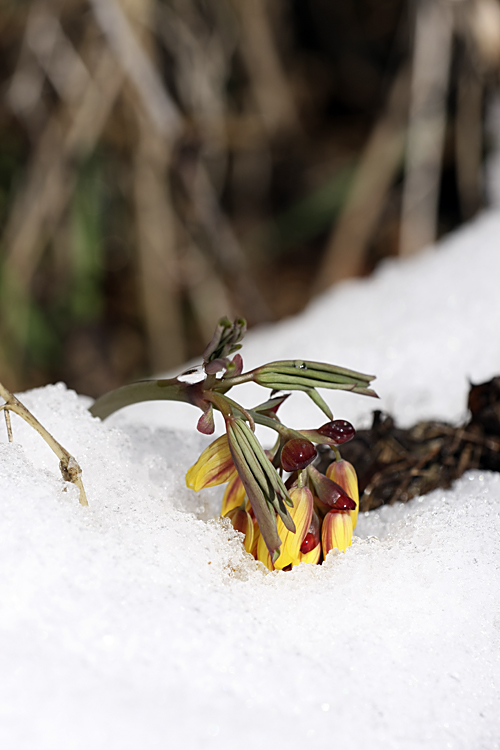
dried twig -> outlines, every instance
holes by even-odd
[[[38,432],[59,459],[61,473],[64,480],[71,482],[77,486],[79,490],[80,505],[89,506],[81,477],[82,471],[76,459],[56,440],[18,399],[0,383],[0,395],[6,403],[0,406],[0,410],[4,411],[6,420],[9,442],[12,442],[12,432],[9,412],[11,411],[15,413],[23,419],[34,429]]]

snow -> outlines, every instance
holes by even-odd
[[[301,566],[288,573],[269,573],[244,553],[239,537],[226,522],[216,521],[219,488],[196,494],[185,488],[184,474],[208,440],[193,430],[199,414],[169,404],[134,406],[101,423],[87,412],[88,401],[58,384],[20,395],[22,401],[79,461],[90,505],[82,509],[75,489],[62,483],[55,458],[38,435],[13,414],[14,445],[0,432],[0,747],[18,750],[135,750],[139,748],[253,748],[258,746],[414,750],[493,750],[500,747],[500,474],[469,472],[451,489],[361,516],[354,545],[345,554],[332,552],[323,566]],[[499,214],[491,211],[428,252],[405,262],[388,262],[373,278],[346,283],[316,301],[300,316],[250,334],[242,352],[247,368],[277,358],[315,358],[376,373],[380,403],[347,393],[328,396],[337,416],[363,424],[374,406],[392,410],[403,425],[431,416],[454,420],[463,417],[469,378],[482,381],[500,372]],[[320,425],[322,416],[299,394],[287,402],[288,419],[296,426]],[[254,389],[244,403],[256,401],[264,391]]]

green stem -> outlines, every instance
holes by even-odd
[[[249,382],[254,382],[254,375],[256,371],[255,370],[247,373],[243,373],[237,376],[225,377],[218,381],[217,381],[221,390],[223,389],[228,390],[234,386]]]
[[[242,416],[242,417],[248,421],[253,432],[255,431],[255,422],[251,414],[243,407],[238,403],[226,395],[204,390],[204,398],[214,404],[224,416],[226,418],[232,415],[234,411],[239,412]]]
[[[191,386],[178,382],[176,378],[168,380],[154,380],[142,381],[121,387],[110,392],[97,399],[90,409],[92,415],[104,419],[113,413],[129,405],[140,402],[154,400],[164,400],[177,401],[196,404],[195,391],[196,386]]]
[[[272,418],[253,410],[248,410],[255,422],[262,425],[270,428],[274,430],[286,441],[296,438],[303,439],[308,439],[300,432],[291,428],[287,427],[280,422]]]

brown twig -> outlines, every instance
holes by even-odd
[[[10,411],[14,412],[30,425],[34,429],[38,432],[59,459],[60,470],[64,480],[71,482],[76,485],[79,491],[79,496],[80,504],[84,506],[89,506],[81,477],[82,471],[76,459],[56,440],[18,399],[0,383],[0,395],[6,403],[0,406],[0,410],[4,411],[6,420],[9,442],[12,442],[12,431],[10,423]]]

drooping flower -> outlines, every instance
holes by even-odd
[[[329,511],[323,519],[322,530],[322,543],[323,553],[325,558],[331,549],[336,548],[344,552],[352,543],[353,526],[350,514],[346,511]]]
[[[350,511],[350,515],[352,520],[353,530],[357,522],[359,507],[359,494],[357,474],[352,464],[343,459],[335,461],[328,466],[326,473],[327,477],[342,487],[348,496],[355,502],[356,506],[355,510]]]
[[[311,523],[300,549],[299,557],[297,563],[292,564],[298,564],[302,562],[316,564],[318,563],[321,553],[320,524],[317,514],[313,511]]]
[[[346,492],[342,486],[320,472],[312,465],[307,468],[309,478],[319,501],[325,512],[329,510],[346,510],[350,511],[355,510],[356,506],[355,502]]]
[[[190,468],[186,474],[186,483],[188,487],[196,491],[226,483],[235,475],[236,471],[228,444],[227,436],[223,435],[210,444],[202,453],[194,465]]]
[[[342,488],[355,504],[355,508],[342,511],[333,510],[327,513],[323,521],[322,532],[322,539],[323,553],[325,557],[332,547],[344,551],[351,545],[353,532],[357,521],[359,506],[359,494],[357,476],[354,467],[347,460],[339,459],[330,464],[326,472],[326,476]]]
[[[229,481],[225,490],[222,502],[221,515],[225,516],[229,514],[229,512],[238,507],[244,502],[246,495],[246,490],[235,468],[233,477]]]
[[[234,529],[244,534],[244,547],[247,552],[252,553],[254,545],[254,523],[248,511],[242,506],[231,510],[225,515],[230,519]]]
[[[275,567],[272,561],[271,556],[264,539],[261,533],[259,533],[257,543],[255,550],[255,555],[256,559],[263,563],[267,569],[273,571]]]
[[[297,531],[293,533],[286,528],[281,519],[278,519],[278,533],[282,541],[282,544],[279,557],[275,563],[275,568],[282,569],[291,564],[297,564],[300,562],[301,548],[306,536],[309,531],[311,524],[313,512],[313,495],[309,488],[295,485],[289,489],[290,497],[293,503],[293,508],[289,509]]]

